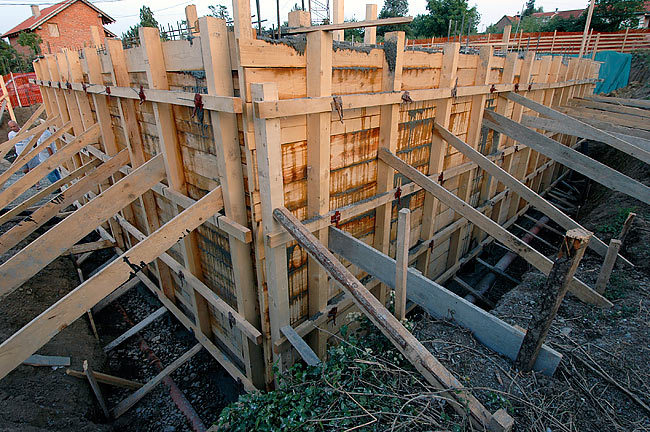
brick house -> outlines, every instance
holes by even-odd
[[[40,45],[41,53],[57,53],[63,48],[78,48],[95,45],[94,39],[101,41],[105,36],[116,37],[113,33],[102,26],[116,21],[87,0],[67,0],[41,10],[37,5],[31,5],[32,16],[5,33],[0,37],[9,39],[9,43],[20,53],[29,56],[33,55],[31,48],[22,46],[18,43],[18,36],[23,32],[34,32],[40,36],[43,41]],[[97,30],[93,29],[93,25],[97,27]]]

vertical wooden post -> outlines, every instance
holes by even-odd
[[[457,77],[457,67],[460,56],[459,52],[460,44],[456,42],[443,45],[443,60],[439,88],[449,88],[455,85]],[[420,239],[426,241],[432,237],[435,231],[435,225],[439,207],[439,202],[435,196],[427,192],[424,201],[422,217],[422,225]],[[447,147],[447,143],[437,134],[432,134],[428,174],[432,175],[442,171]],[[436,101],[436,120],[446,128],[449,128],[450,117],[453,104],[453,97]],[[415,267],[428,277],[428,270],[431,253],[430,247],[426,252],[420,255]]]
[[[193,36],[199,36],[200,31],[198,27],[198,16],[196,6],[197,5],[191,4],[185,7],[185,13],[187,24],[188,32],[192,32]]]
[[[273,217],[273,210],[284,206],[284,197],[282,167],[280,119],[262,119],[255,117],[255,137],[261,199],[263,232],[265,236],[282,228]],[[268,304],[272,343],[282,338],[281,328],[290,324],[287,260],[286,246],[282,245],[275,248],[270,247],[267,241],[264,242],[266,280],[268,295]],[[279,100],[277,85],[273,83],[251,83],[251,93],[253,102],[275,100]],[[277,358],[281,373],[285,367],[283,354],[278,354]]]
[[[330,135],[331,113],[307,114],[307,217],[321,216],[329,211],[330,191]],[[332,68],[332,32],[319,31],[307,33],[307,97],[320,97],[331,96]],[[329,290],[328,277],[326,272],[311,256],[308,262],[309,316],[320,313],[327,305]],[[309,340],[310,345],[319,358],[324,358],[326,351],[327,335],[316,331]],[[328,228],[314,233],[321,243],[327,246],[328,242]]]
[[[245,226],[249,226],[245,197],[244,178],[236,115],[211,111],[210,118],[213,129],[219,179],[222,189],[225,213],[227,217]],[[202,51],[208,94],[223,96],[233,96],[232,68],[226,23],[213,17],[200,17],[199,26],[202,36]],[[256,328],[261,329],[261,307],[256,299],[258,295],[253,274],[254,267],[251,256],[251,246],[229,236],[229,243],[237,296],[237,310]],[[261,349],[246,338],[244,344],[244,358],[248,360],[247,374],[255,386],[262,389],[265,383],[264,379],[265,369],[263,355]]]
[[[583,31],[582,40],[579,53],[578,58],[582,58],[585,48],[587,36],[591,23],[595,2],[595,0],[591,0],[589,7],[586,21],[585,26]]]
[[[503,50],[508,52],[510,36],[512,27],[511,25],[506,25],[504,28],[502,39]]]
[[[105,416],[109,419],[111,418],[110,411],[109,411],[104,398],[97,382],[93,371],[90,367],[87,360],[84,360],[83,364],[83,368],[84,372],[95,395]]]
[[[467,143],[476,150],[480,141],[483,117],[487,95],[481,94],[472,97],[468,125]],[[468,223],[454,233],[451,238],[449,249],[448,262],[448,266],[455,264],[463,255],[469,245],[470,234],[472,230],[472,225]],[[479,62],[477,66],[474,85],[484,85],[488,83],[490,73],[493,54],[493,48],[488,45],[480,46],[479,57]],[[459,183],[458,196],[464,201],[472,205],[471,200],[472,195],[476,192],[473,187],[475,175],[477,176],[480,168],[476,168],[468,171],[459,176]],[[457,214],[456,218],[461,218]]]
[[[410,219],[411,211],[407,208],[399,210],[398,217],[397,242],[396,257],[396,274],[395,297],[394,307],[395,311],[395,316],[399,321],[403,320],[406,316],[407,286],[408,265],[409,263],[408,257],[410,242],[410,234],[411,228]]]
[[[42,98],[46,109],[47,117],[52,118],[59,113],[54,114],[55,110],[54,112],[52,105],[52,96],[50,92],[52,88],[41,86],[40,89]],[[35,72],[37,80],[45,80],[44,76],[43,67],[44,61],[38,59],[33,62]]]
[[[611,239],[609,245],[606,256],[605,257],[594,288],[600,295],[604,293],[612,272],[622,244],[621,240]]]
[[[593,49],[591,57],[591,60],[594,60],[597,52],[600,38],[601,34],[599,32],[596,37],[595,43]]]
[[[402,83],[402,68],[405,36],[404,32],[390,32],[385,35],[384,49],[387,53],[384,57],[382,71],[382,91],[400,91]],[[381,105],[380,115],[379,147],[395,152],[397,148],[400,104]],[[392,214],[392,201],[376,209],[375,224],[374,247],[385,254],[389,252]],[[394,185],[394,170],[382,161],[378,161],[377,172],[377,193],[380,194],[393,189]],[[379,299],[384,305],[386,302],[386,286],[380,285]],[[392,57],[390,61],[386,59]]]
[[[135,168],[143,165],[146,161],[140,126],[137,120],[135,105],[137,101],[129,99],[120,99],[118,105],[122,129],[129,150],[131,165]],[[115,85],[123,87],[131,87],[122,41],[118,39],[106,39],[106,46],[110,59],[112,80]],[[148,191],[139,198],[143,213],[147,222],[146,234],[152,234],[160,225],[156,205],[152,192]],[[168,267],[162,261],[158,260],[153,263],[165,295],[172,301],[176,301],[172,278]]]
[[[108,96],[99,94],[92,94],[97,121],[100,125],[101,135],[101,142],[105,153],[109,156],[114,156],[119,152],[112,123],[108,101]],[[88,72],[88,77],[89,83],[103,85],[102,70],[98,53],[96,48],[84,48],[84,55]],[[114,218],[110,218],[109,223],[113,237],[115,238],[118,246],[121,250],[127,250],[128,248],[125,242],[129,240],[125,235],[119,224]],[[122,210],[122,215],[128,220],[134,221],[132,207],[129,205]],[[119,172],[114,175],[115,181],[119,180],[122,176]],[[107,184],[101,188],[103,190],[115,182],[110,180]]]
[[[575,273],[582,258],[592,233],[580,228],[568,231],[561,245],[551,271],[548,276],[545,285],[539,290],[541,299],[536,303],[537,307],[530,322],[515,363],[523,372],[532,370],[542,345]]]
[[[364,44],[376,44],[376,27],[366,27],[364,30]],[[366,4],[366,15],[365,20],[377,20],[377,4]]]
[[[627,39],[628,38],[629,28],[626,28],[625,34],[622,45],[621,50],[621,52],[624,52]]]
[[[69,115],[65,97],[64,97],[62,89],[54,89],[55,96],[58,109],[61,119],[61,124],[64,124],[71,120]],[[46,55],[45,58],[47,66],[47,79],[53,81],[60,81],[55,57],[52,55]]]
[[[171,189],[187,196],[187,186],[175,119],[171,104],[153,103],[154,116],[162,153],[164,158],[167,181]],[[149,88],[160,90],[169,90],[169,85],[159,31],[157,28],[141,27],[139,31],[139,39],[142,48],[147,79]],[[193,230],[180,243],[185,267],[198,279],[203,280],[203,272],[201,267],[197,235]],[[207,302],[196,290],[191,289],[190,300],[197,327],[209,338],[212,333],[210,314]],[[179,207],[172,206],[173,218],[179,214]]]
[[[555,30],[554,31],[552,41],[550,53],[553,54],[553,53],[555,42],[556,37],[557,33],[557,29]]]
[[[633,222],[636,216],[636,213],[632,212],[630,212],[627,217],[623,225],[620,233],[618,237],[618,241],[619,239],[622,243],[624,241],[631,228]]]
[[[90,26],[91,32],[91,36],[93,43],[94,46],[97,47],[101,46],[102,41],[104,38],[103,34],[103,30],[104,29],[100,30],[99,26]]]
[[[11,120],[16,121],[16,117],[13,108],[11,101],[9,97],[7,89],[5,83],[4,79],[0,74],[0,89],[2,90],[2,94],[7,96],[7,109],[8,109]]]
[[[345,0],[332,0],[332,24],[339,24],[344,22],[344,4]],[[342,30],[332,31],[333,35],[333,40],[338,41],[344,41],[344,31]]]

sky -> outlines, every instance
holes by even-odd
[[[146,2],[137,0],[106,0],[92,2],[106,13],[115,19],[117,22],[106,27],[119,36],[131,26],[139,21],[138,12],[141,6],[145,4],[153,9],[155,17],[160,24],[174,24],[184,18],[184,7],[189,4],[196,4],[199,17],[210,13],[208,6],[219,3],[219,0],[192,0],[184,2],[180,0],[159,0]],[[30,4],[37,4],[44,8],[52,4],[53,0],[0,0],[0,33],[4,33],[31,15]],[[512,15],[521,10],[525,0],[469,0],[470,6],[476,5],[481,16],[479,31],[483,31],[486,26],[497,21],[505,14]],[[587,6],[588,0],[536,0],[536,6],[542,6],[545,11],[576,9],[581,9]],[[362,21],[365,17],[365,4],[373,1],[346,0],[345,9],[345,19],[354,18]],[[260,0],[262,19],[268,19],[267,27],[276,22],[276,0]],[[409,13],[413,16],[426,12],[426,0],[409,0]],[[287,20],[287,16],[293,5],[302,0],[280,0],[280,8],[281,18],[283,22]],[[231,0],[221,0],[220,3],[226,5],[231,13]],[[380,11],[384,0],[375,0]],[[253,14],[255,11],[255,2],[251,1]]]

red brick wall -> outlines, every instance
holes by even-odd
[[[14,36],[16,37],[10,37],[9,39],[10,45],[16,49],[18,53],[22,54],[30,58],[34,56],[34,54],[33,50],[29,47],[23,46],[18,43],[18,36]]]
[[[82,2],[76,2],[43,24],[35,31],[43,40],[41,47],[42,53],[57,53],[63,48],[80,48],[93,45],[90,26],[97,26],[102,27],[102,21],[97,12]],[[58,24],[59,37],[51,36],[48,28],[48,24]]]

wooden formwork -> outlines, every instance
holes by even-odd
[[[0,377],[4,375],[79,316],[131,278],[140,278],[234,377],[250,390],[272,385],[274,360],[283,368],[299,358],[285,335],[294,331],[323,359],[329,333],[335,333],[356,305],[277,221],[273,212],[285,206],[326,247],[331,228],[341,229],[379,252],[378,259],[395,256],[398,210],[411,209],[408,260],[418,281],[437,289],[494,238],[518,247],[517,240],[495,231],[511,224],[567,170],[551,158],[484,126],[486,110],[518,122],[538,113],[507,96],[514,93],[545,106],[566,106],[570,99],[591,94],[600,65],[585,59],[495,53],[490,46],[464,51],[458,43],[447,44],[442,51],[404,48],[404,33],[387,33],[383,46],[334,43],[331,32],[316,30],[278,41],[255,38],[247,1],[234,0],[234,28],[210,16],[198,19],[197,31],[187,39],[162,42],[157,29],[141,28],[139,46],[124,50],[118,39],[107,39],[104,47],[47,55],[34,63],[49,122],[54,129],[69,128],[60,134],[62,148],[50,165],[63,167],[69,185],[45,215],[74,203],[79,209],[0,267],[6,283],[1,294],[9,293],[95,228],[123,255],[94,277],[89,279],[0,346]],[[344,261],[385,306],[390,283]],[[538,252],[524,248],[518,251],[541,270],[551,267]],[[601,305],[608,301],[576,282],[583,299]],[[427,177],[423,181],[391,161],[392,154]],[[569,147],[576,143],[573,136],[547,133]],[[524,334],[499,321],[498,325],[520,342]],[[20,194],[21,188],[0,195],[5,206]],[[479,157],[461,150],[455,139],[467,144]],[[438,185],[456,198],[437,195]],[[14,239],[24,238],[19,228]]]

